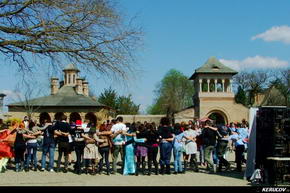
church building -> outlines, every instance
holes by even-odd
[[[64,73],[64,81],[59,82],[59,79],[55,77],[51,78],[51,95],[37,98],[26,101],[22,101],[14,103],[8,105],[8,111],[10,116],[13,117],[23,119],[27,114],[31,114],[31,120],[38,120],[41,124],[46,117],[52,121],[60,119],[61,115],[65,114],[70,122],[78,120],[84,121],[86,119],[93,123],[98,124],[103,122],[110,118],[111,108],[99,103],[96,98],[89,96],[89,84],[84,78],[80,78],[78,74],[80,71],[73,64],[69,64],[63,71]]]
[[[237,74],[238,72],[224,65],[215,57],[212,57],[207,60],[207,62],[200,67],[196,69],[192,76],[189,79],[193,81],[193,85],[195,89],[195,94],[193,97],[193,107],[194,117],[201,119],[205,117],[215,120],[217,124],[227,124],[231,122],[241,122],[243,119],[248,120],[249,112],[249,108],[235,102],[235,95],[233,91],[233,76]]]

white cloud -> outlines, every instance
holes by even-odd
[[[6,95],[6,98],[5,96],[4,101],[9,102],[14,102],[18,100],[22,97],[22,94],[18,92],[11,90],[3,90],[1,91],[0,92],[1,93],[2,93]]]
[[[278,41],[282,42],[286,44],[290,44],[290,27],[286,25],[282,25],[284,26],[275,26],[268,30],[264,32],[252,37],[251,39],[254,40],[259,39],[263,39],[265,41],[270,42],[274,41]]]
[[[14,90],[1,90],[0,93],[2,93],[6,95],[4,98],[4,106],[3,108],[4,112],[8,112],[8,108],[9,107],[5,106],[11,103],[19,101],[20,97],[22,96],[21,93],[13,91]],[[2,108],[1,106],[0,108]]]
[[[255,69],[275,69],[289,67],[289,63],[287,61],[281,60],[275,57],[270,57],[260,56],[259,55],[252,57],[248,57],[243,60],[234,60],[220,59],[220,62],[231,68],[232,68],[238,71],[248,70]]]

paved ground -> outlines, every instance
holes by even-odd
[[[247,186],[249,185],[247,181],[243,179],[243,173],[238,173],[233,171],[223,172],[215,174],[208,174],[204,173],[204,169],[202,167],[200,173],[187,172],[186,174],[157,176],[152,174],[151,176],[145,176],[141,175],[137,176],[124,176],[120,174],[112,175],[109,176],[105,175],[98,175],[93,176],[88,174],[77,175],[70,172],[65,174],[63,173],[48,172],[48,171],[43,172],[37,171],[38,172],[31,171],[27,173],[23,172],[16,173],[12,170],[9,170],[4,173],[0,173],[0,186]],[[229,160],[232,161],[234,157],[232,153],[228,157]],[[232,162],[232,169],[234,169],[234,163]]]

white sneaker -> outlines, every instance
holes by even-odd
[[[45,171],[45,168],[41,168],[40,171]]]
[[[48,170],[51,172],[54,172],[54,170],[52,169]]]

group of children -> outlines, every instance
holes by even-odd
[[[237,171],[241,171],[241,165],[244,160],[243,154],[246,148],[248,134],[248,130],[245,124],[241,124],[225,126],[213,126],[211,121],[208,120],[202,123],[198,121],[191,121],[187,123],[175,124],[172,126],[168,118],[164,117],[158,126],[154,123],[123,123],[123,118],[119,116],[116,120],[108,121],[102,124],[97,128],[93,122],[77,120],[69,124],[65,115],[59,120],[52,123],[46,119],[41,127],[37,126],[32,122],[26,119],[22,123],[12,122],[11,129],[5,129],[0,131],[0,170],[5,171],[8,160],[14,159],[15,167],[15,171],[19,172],[23,170],[27,172],[31,169],[31,163],[34,170],[57,172],[68,172],[70,155],[74,150],[76,159],[74,166],[74,172],[79,175],[83,173],[102,174],[104,161],[106,166],[105,174],[109,175],[118,173],[117,166],[119,154],[121,154],[121,173],[125,175],[139,175],[139,173],[151,175],[153,167],[155,175],[162,174],[171,174],[171,158],[173,152],[174,164],[174,174],[184,173],[189,169],[195,172],[199,172],[199,166],[197,160],[198,151],[200,156],[200,164],[207,166],[209,172],[216,172],[216,165],[218,165],[218,171],[222,171],[224,165],[226,171],[230,169],[230,163],[224,158],[229,146],[229,141],[232,141],[235,148],[236,155]],[[41,165],[38,169],[38,161],[37,157],[38,145],[40,139],[42,142],[41,148],[42,152]],[[55,158],[54,158],[56,147],[58,148],[58,155],[56,167],[54,167]],[[64,155],[64,167],[61,169],[62,159]],[[112,171],[110,165],[110,154],[112,157]],[[159,161],[156,160],[159,153]],[[47,156],[49,162],[46,164]]]

